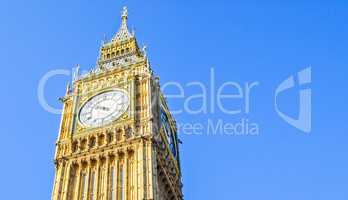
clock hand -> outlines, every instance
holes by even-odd
[[[103,107],[101,108],[105,111],[109,111],[110,109],[111,108]]]
[[[101,110],[108,111],[111,109],[104,106],[96,106],[96,108],[94,109]]]

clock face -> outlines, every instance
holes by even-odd
[[[161,120],[162,124],[167,140],[170,149],[174,157],[176,157],[175,137],[172,131],[170,124],[168,120],[168,117],[162,108],[161,109]]]
[[[113,90],[111,91],[103,92],[93,97],[85,103],[82,107],[79,112],[79,119],[81,123],[85,126],[92,127],[97,127],[109,124],[119,118],[127,109],[129,105],[129,99],[128,95],[125,91],[119,90]]]

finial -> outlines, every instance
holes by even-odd
[[[126,26],[127,26],[128,12],[128,10],[126,6],[124,8],[123,6],[122,16],[121,14],[122,24]]]
[[[76,74],[78,78],[80,74],[80,64],[77,64],[76,69]]]
[[[150,62],[148,58],[146,56],[146,67],[149,68],[150,68]]]
[[[107,37],[105,33],[103,36],[102,45],[104,45],[107,41]]]
[[[142,53],[143,52],[145,57],[147,57],[147,46],[145,45],[143,45],[142,49]]]
[[[74,71],[73,74],[73,81],[75,81],[79,79],[80,71],[80,66],[81,65],[77,64],[74,70],[72,71]]]
[[[70,92],[70,82],[68,82],[66,88],[66,94],[67,96]]]
[[[127,7],[123,7],[123,10],[121,14],[122,21],[119,30],[115,36],[112,40],[113,41],[124,41],[128,39],[133,37],[131,33],[130,34],[127,26],[128,12],[128,11]]]
[[[122,19],[125,19],[123,18],[127,19],[128,15],[128,10],[126,6],[123,7],[122,15]]]

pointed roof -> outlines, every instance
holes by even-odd
[[[127,7],[123,7],[123,9],[121,17],[122,21],[119,30],[112,40],[112,41],[119,42],[125,41],[129,39],[134,37],[134,34],[131,34],[128,29],[128,23],[127,25],[128,16],[128,12]]]

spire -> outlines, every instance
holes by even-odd
[[[66,95],[69,95],[70,91],[70,82],[68,82],[66,88]]]
[[[122,21],[119,30],[115,36],[112,40],[112,41],[121,42],[129,39],[133,37],[135,35],[133,35],[129,32],[127,23],[128,17],[128,11],[127,7],[123,7],[123,9],[121,17]]]
[[[74,69],[73,67],[72,82],[73,82],[78,80],[80,75],[80,66],[78,63]]]
[[[130,33],[127,22],[128,18],[128,12],[127,7],[124,7],[121,16],[121,23],[120,27],[118,31],[111,41],[106,43],[102,44],[99,55],[98,62],[99,69],[107,69],[113,66],[132,62],[136,62],[133,60],[143,57],[143,52],[139,48],[135,36],[134,32]],[[111,65],[106,66],[106,63],[111,63]],[[126,58],[123,57],[130,57]]]

